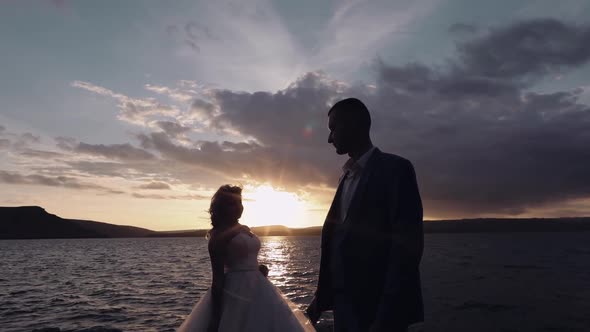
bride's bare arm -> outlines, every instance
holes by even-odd
[[[209,242],[208,247],[211,262],[213,279],[212,277],[212,297],[213,307],[211,320],[209,326],[209,331],[217,331],[218,326],[221,318],[224,283],[224,258],[223,242],[219,239],[212,236]]]

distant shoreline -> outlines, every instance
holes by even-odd
[[[169,231],[157,231],[131,226],[123,226],[87,220],[64,219],[52,214],[47,213],[43,208],[36,206],[25,206],[23,207],[0,207],[0,239],[42,239],[65,238],[138,238],[161,237],[204,237],[209,229]],[[424,221],[424,233],[502,233],[525,232],[573,232],[590,231],[590,217],[572,217],[568,218],[488,218],[428,221]],[[280,225],[252,227],[252,231],[260,236],[320,236],[322,227],[318,226],[303,228],[290,228]]]

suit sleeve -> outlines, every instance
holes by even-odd
[[[389,259],[383,264],[387,264],[387,269],[384,287],[376,318],[379,325],[389,330],[393,330],[397,327],[403,328],[405,323],[405,309],[408,305],[404,293],[407,287],[414,282],[419,265],[423,250],[423,232],[422,227],[423,211],[414,168],[409,161],[403,159],[397,171],[400,176],[393,176],[396,180],[392,183],[394,190],[392,197],[389,225],[390,232],[388,237],[390,246]]]

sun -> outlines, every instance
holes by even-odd
[[[301,227],[305,220],[306,214],[306,202],[296,194],[290,192],[278,190],[269,185],[263,185],[258,187],[248,188],[244,188],[243,197],[244,212],[240,221],[249,226],[278,225],[283,225],[289,227]]]

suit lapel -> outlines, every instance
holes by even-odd
[[[358,184],[346,214],[345,223],[355,215],[361,207],[360,204],[364,196],[368,186],[370,177],[375,168],[378,159],[381,153],[382,152],[378,149],[376,147],[366,164],[361,177]]]
[[[341,195],[343,184],[343,180],[344,176],[342,176],[339,181],[339,184],[326,218],[324,224],[322,231],[322,242],[321,246],[323,247],[327,246],[330,240],[332,230],[335,223],[339,222],[336,218],[340,218],[339,213],[340,215],[340,207]]]

